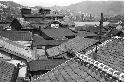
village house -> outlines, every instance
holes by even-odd
[[[37,18],[35,19],[40,18],[41,18],[41,19],[50,21],[51,20],[58,20],[62,21],[64,16],[59,14],[51,14],[50,11],[52,10],[48,9],[44,9],[42,8],[38,11],[40,12],[36,14],[32,14],[31,11],[31,9],[21,9],[22,19],[23,17],[26,21],[31,18]]]
[[[0,31],[0,36],[8,38],[8,39],[21,45],[27,46],[28,47],[29,46],[30,47],[32,43],[32,39],[33,41],[32,37],[32,33],[28,31],[14,31],[8,30],[10,31]]]
[[[36,35],[34,35],[33,38],[33,44],[32,45],[34,50],[36,50],[36,57],[38,60],[43,59],[48,59],[48,54],[46,50],[53,47],[58,46],[63,43],[69,41],[67,40],[47,40],[40,36]]]

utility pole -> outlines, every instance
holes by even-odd
[[[101,42],[101,39],[103,38],[101,38],[103,25],[103,13],[101,13],[100,25],[99,28],[100,26],[99,38],[99,42]]]
[[[99,42],[97,42],[96,45],[96,49],[94,54],[93,55],[93,59],[96,60],[97,60],[97,54],[98,50],[97,49],[98,43],[100,44],[102,37],[101,39],[102,31],[101,29],[103,28],[103,13],[101,13],[101,14],[100,27],[99,25],[100,29],[99,36]]]

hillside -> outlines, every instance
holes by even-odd
[[[9,22],[10,21],[12,21],[14,17],[20,17],[21,16],[20,12],[20,8],[25,7],[12,1],[0,1],[0,16],[1,20],[0,21],[5,21],[5,20]]]
[[[62,7],[56,6],[51,7],[51,9],[67,9],[68,10],[69,8],[70,12],[71,12],[75,14],[76,14],[76,13],[81,11],[82,13],[86,13],[90,14],[90,13],[94,16],[98,16],[96,17],[100,16],[101,11],[102,12],[106,15],[110,15],[111,16],[120,14],[121,15],[125,14],[124,13],[124,2],[122,1],[84,1],[79,3],[78,3],[67,6]]]

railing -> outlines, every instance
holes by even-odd
[[[4,48],[14,52],[21,55],[31,59],[36,59],[33,57],[33,53],[31,49],[22,45],[20,45],[12,41],[7,38],[3,37],[0,36],[0,46]]]

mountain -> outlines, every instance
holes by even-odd
[[[103,12],[105,16],[106,15],[112,16],[117,15],[123,15],[124,13],[124,1],[85,1],[78,3],[67,6],[62,7],[56,6],[51,7],[51,9],[63,9],[70,10],[70,12],[75,14],[75,13],[79,12],[86,13],[90,14],[94,16],[98,16],[96,17],[100,16],[100,13]]]
[[[1,19],[0,20],[3,21],[12,21],[13,19],[13,18],[17,17],[21,17],[20,10],[22,7],[25,7],[12,1],[0,1],[0,17]]]

